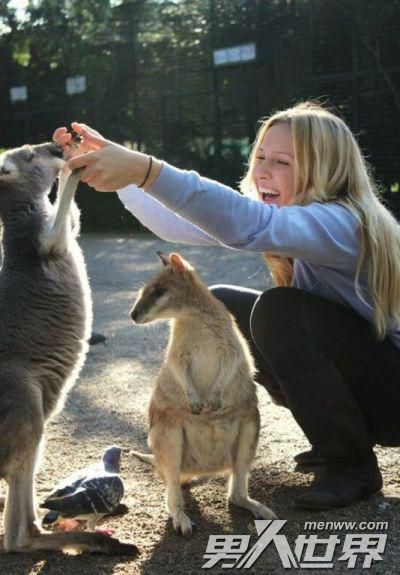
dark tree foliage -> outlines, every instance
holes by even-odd
[[[400,156],[398,148],[398,135],[400,128],[400,35],[400,0],[394,0],[100,0],[30,0],[26,19],[18,21],[7,0],[0,3],[0,148],[48,138],[55,127],[77,119],[91,124],[111,138],[131,146],[149,151],[183,167],[196,169],[235,186],[243,173],[248,152],[260,118],[300,100],[318,98],[332,106],[351,126],[383,186],[385,198],[391,208],[400,216]],[[124,214],[115,198],[84,193],[79,197],[84,206],[85,226],[94,229],[132,227],[132,218]],[[214,50],[255,43],[257,56],[254,61],[215,66],[213,62]],[[86,76],[87,89],[83,94],[66,95],[65,84],[67,77]],[[10,86],[28,86],[29,101],[11,104],[9,97]]]

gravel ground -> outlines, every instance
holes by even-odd
[[[122,473],[126,487],[125,503],[129,506],[129,514],[102,522],[102,527],[114,529],[116,538],[137,543],[141,553],[136,560],[99,556],[67,556],[55,553],[16,555],[0,555],[0,573],[7,575],[83,575],[138,574],[155,575],[169,573],[190,575],[204,572],[204,555],[210,535],[250,535],[250,549],[257,541],[253,520],[248,512],[228,507],[226,500],[226,479],[221,477],[192,484],[185,492],[188,511],[198,525],[192,538],[186,539],[174,534],[165,510],[163,485],[150,469],[129,455],[131,449],[147,450],[146,407],[167,340],[168,329],[165,323],[147,329],[133,325],[127,316],[137,289],[159,269],[156,251],[180,251],[198,270],[206,283],[238,283],[261,289],[267,284],[263,261],[258,255],[242,254],[222,249],[168,245],[148,235],[134,236],[86,235],[81,239],[93,290],[95,329],[107,335],[107,344],[91,348],[84,369],[63,410],[48,426],[46,448],[37,481],[38,497],[42,499],[63,476],[99,459],[105,447],[113,443],[121,445],[124,452]],[[369,573],[391,575],[399,574],[400,514],[399,449],[376,449],[386,484],[382,495],[347,509],[332,512],[308,513],[294,510],[293,499],[311,482],[312,476],[294,472],[293,455],[308,446],[304,436],[287,411],[272,404],[261,387],[259,391],[262,426],[259,447],[250,480],[251,495],[274,509],[280,519],[288,520],[279,534],[285,535],[293,552],[297,536],[313,533],[325,539],[337,533],[339,539],[330,573],[366,573],[361,556],[352,570],[345,561],[339,561],[346,533],[361,533],[360,521],[388,521],[387,542],[382,561],[372,563]],[[266,575],[287,573],[272,543],[247,572]],[[326,528],[321,531],[305,531],[305,521],[355,521],[353,529]],[[227,573],[221,563],[209,570],[213,573]],[[326,573],[327,568],[313,567],[312,573]],[[316,548],[321,557],[325,555],[326,545]],[[292,571],[301,571],[298,565]]]

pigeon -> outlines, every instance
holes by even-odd
[[[78,525],[80,520],[87,521],[87,529],[94,531],[99,520],[106,515],[112,515],[118,510],[121,514],[128,508],[119,504],[124,494],[124,487],[122,479],[119,475],[121,454],[121,448],[113,446],[106,449],[101,463],[96,464],[72,474],[59,485],[55,489],[39,507],[49,510],[43,519],[42,524],[46,526],[56,523],[74,527]]]

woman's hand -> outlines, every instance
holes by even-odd
[[[67,158],[86,152],[96,150],[103,146],[108,141],[102,137],[100,133],[84,124],[73,122],[71,125],[73,131],[81,137],[81,140],[78,146],[74,147],[73,134],[64,127],[57,128],[53,134],[53,140],[66,151]]]
[[[78,155],[74,155],[72,147],[72,135],[64,128],[59,128],[53,133],[53,138],[60,146],[64,147],[71,158],[68,163],[70,169],[84,168],[80,179],[98,191],[114,191],[130,184],[140,185],[145,180],[150,164],[150,157],[142,153],[130,150],[105,138],[97,131],[82,123],[71,123],[72,129],[82,137],[78,149]],[[162,165],[160,161],[154,159],[144,189],[150,187],[157,177]]]

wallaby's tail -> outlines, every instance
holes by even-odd
[[[155,466],[155,460],[154,455],[150,454],[146,454],[134,451],[129,452],[135,457],[141,461],[145,463],[151,464],[151,465]]]

